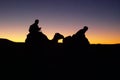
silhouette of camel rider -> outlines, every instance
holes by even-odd
[[[78,44],[79,43],[84,46],[88,46],[90,44],[89,41],[85,35],[85,34],[88,29],[88,28],[89,27],[85,26],[76,33],[72,36],[75,41],[74,42]]]
[[[76,34],[77,35],[81,35],[81,37],[85,37],[85,33],[88,29],[87,25],[86,27],[85,25],[82,30],[81,28]]]
[[[41,27],[38,26],[39,21],[37,18],[34,23],[31,25],[30,24],[29,31],[29,35],[28,33],[26,40],[24,41],[28,44],[35,45],[36,46],[40,44],[42,45],[43,44],[47,44],[49,40],[45,34],[43,32],[42,34]]]
[[[39,21],[37,18],[34,23],[31,25],[30,24],[29,32],[32,33],[39,32],[40,28],[41,29],[38,25]]]

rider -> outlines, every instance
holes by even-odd
[[[37,18],[34,23],[31,25],[30,24],[29,32],[31,33],[38,32],[40,32],[38,31],[42,29],[38,26],[39,20]]]

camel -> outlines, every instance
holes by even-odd
[[[73,46],[73,45],[76,46],[83,46],[81,47],[85,46],[89,46],[90,44],[90,43],[86,36],[85,37],[85,33],[88,29],[87,25],[86,27],[85,25],[84,27],[71,36],[68,36],[63,39],[63,43],[67,45],[70,44]]]
[[[50,45],[54,44],[58,44],[58,40],[61,39],[65,38],[64,37],[63,35],[59,33],[55,33],[54,37],[50,40],[48,39],[46,35],[41,32],[38,32],[34,33],[30,33],[28,34],[26,39],[25,42],[25,43],[29,45],[33,45],[37,46],[40,45],[38,46],[43,45],[41,46],[46,45],[50,44]]]

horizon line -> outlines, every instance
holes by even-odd
[[[118,45],[116,44],[120,45],[120,43],[89,43],[92,45],[115,45],[113,44]],[[16,41],[5,38],[0,38],[1,39],[7,40],[11,42],[18,43],[25,43],[25,41]],[[64,43],[62,42],[57,42],[60,43]]]

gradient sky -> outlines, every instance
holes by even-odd
[[[88,26],[89,29],[88,30],[86,33],[87,38],[89,39],[90,43],[97,44],[99,43],[104,44],[111,44],[120,43],[120,0],[0,0],[0,38],[4,38],[17,42],[24,42],[27,34],[28,34],[28,30],[29,26],[33,23],[35,19],[39,19],[40,21],[39,26],[42,27],[42,32],[46,34],[50,40],[51,39],[52,39],[54,35],[54,33],[58,32],[64,35],[65,37],[71,35],[75,33],[84,26]]]

